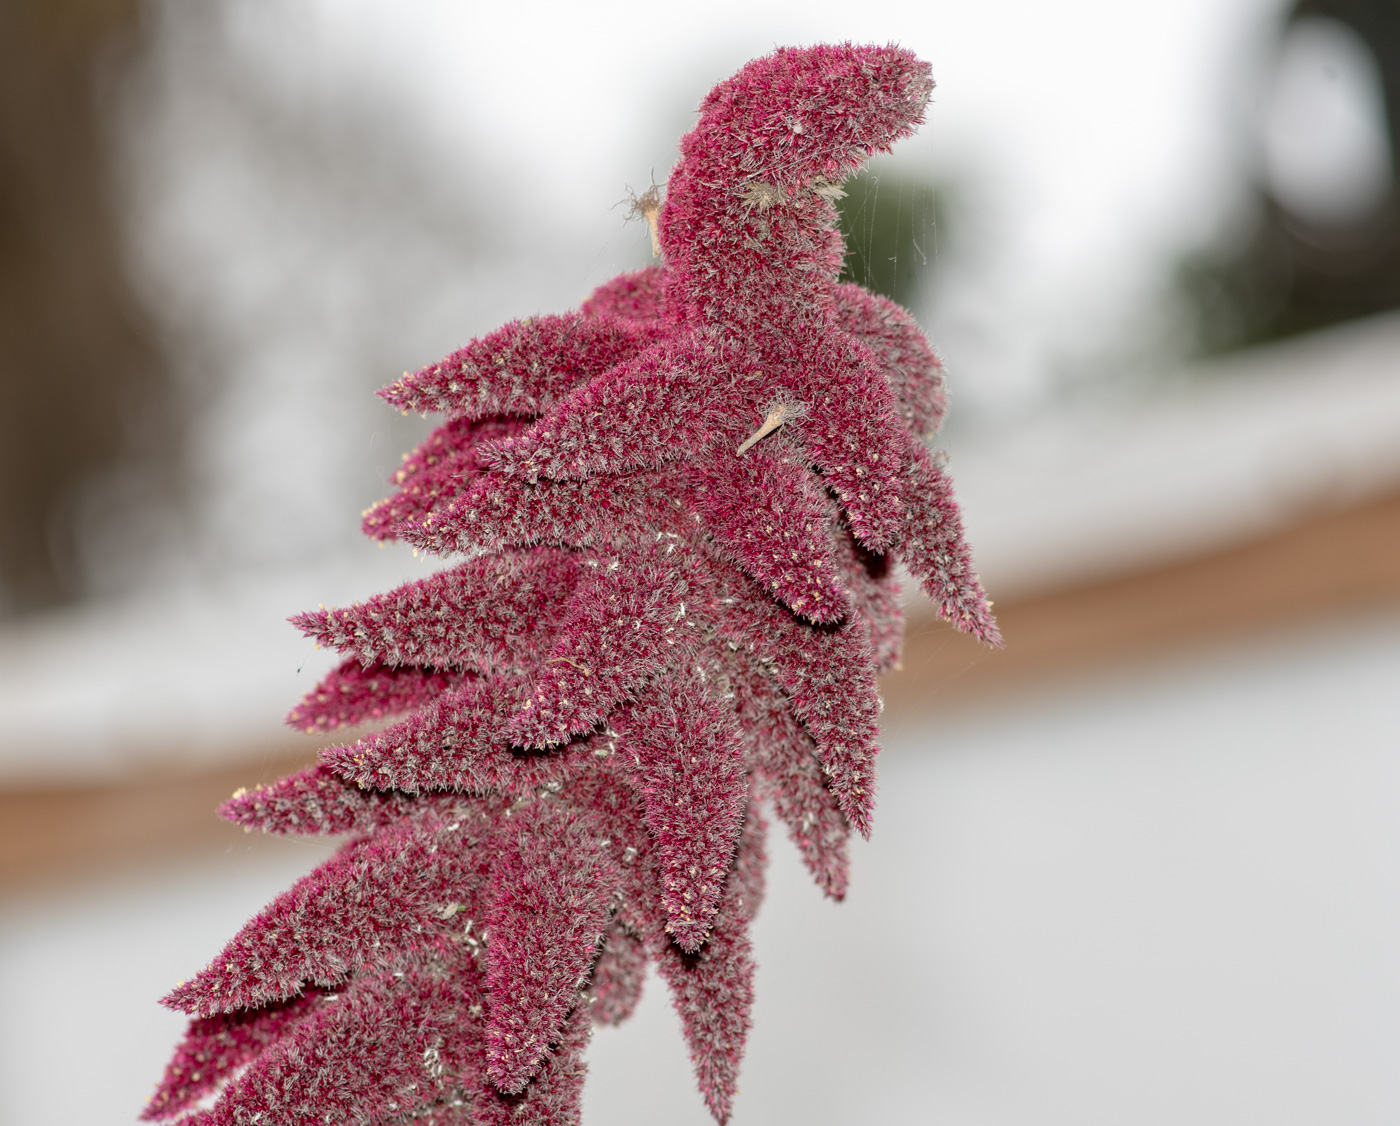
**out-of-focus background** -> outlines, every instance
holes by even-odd
[[[1400,7],[1392,0],[920,0],[916,3],[497,4],[355,0],[8,0],[0,20],[0,1123],[130,1123],[183,1026],[154,999],[205,962],[254,910],[327,853],[324,844],[248,839],[213,817],[219,798],[313,758],[279,719],[329,665],[283,619],[424,573],[423,561],[360,540],[356,517],[427,424],[387,410],[371,391],[512,317],[572,307],[594,284],[649,259],[646,230],[626,220],[628,194],[665,179],[700,97],[719,79],[777,44],[896,39],[931,61],[939,85],[924,129],[853,183],[844,205],[851,275],[911,307],[947,361],[954,396],[946,446],[980,567],[1003,620],[1007,650],[980,652],[912,603],[905,668],[888,678],[880,813],[844,906],[821,900],[776,832],[770,895],[758,925],[759,1003],[735,1123],[1382,1124],[1400,1111],[1400,206]],[[586,1123],[706,1122],[662,988],[654,981],[636,1020],[594,1037]]]

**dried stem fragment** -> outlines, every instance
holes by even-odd
[[[631,217],[639,217],[645,219],[649,228],[653,258],[661,258],[661,248],[659,238],[658,219],[662,196],[661,186],[653,184],[643,194],[632,201]]]
[[[736,456],[741,456],[760,440],[781,426],[799,416],[805,410],[802,404],[787,402],[781,402],[772,407],[767,414],[761,426],[736,449]]]

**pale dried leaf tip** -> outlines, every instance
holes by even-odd
[[[736,449],[736,456],[742,456],[754,445],[767,435],[805,412],[805,404],[793,402],[779,402],[770,408],[761,426]]]
[[[649,227],[653,258],[661,258],[661,250],[659,238],[658,220],[662,197],[662,191],[660,186],[653,184],[642,195],[633,199],[629,217],[645,219]]]

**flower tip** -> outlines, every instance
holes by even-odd
[[[197,1015],[198,1003],[191,1000],[188,996],[187,983],[183,979],[178,981],[176,987],[159,1000],[159,1004],[168,1009],[189,1015]]]
[[[845,619],[850,609],[848,599],[844,597],[830,602],[824,602],[814,599],[815,605],[808,608],[803,599],[793,603],[791,607],[796,613],[817,625],[825,626],[838,624]]]
[[[687,955],[693,955],[699,952],[709,935],[710,927],[708,923],[702,924],[695,922],[669,922],[666,928],[674,943]]]
[[[506,1096],[515,1096],[521,1094],[528,1084],[537,1067],[522,1067],[518,1058],[508,1061],[498,1058],[489,1061],[487,1067],[488,1076],[492,1084]]]

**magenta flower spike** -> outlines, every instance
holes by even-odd
[[[660,205],[645,203],[663,262],[604,284],[574,313],[515,321],[385,390],[391,405],[447,416],[396,476],[397,493],[366,514],[365,532],[465,561],[356,606],[300,615],[297,626],[346,658],[289,716],[292,726],[315,733],[383,719],[375,733],[322,752],[320,765],[227,802],[225,817],[269,832],[349,834],[348,844],[255,917],[208,967],[164,999],[194,1019],[144,1117],[214,1126],[415,1123],[576,1123],[590,1026],[627,1018],[652,963],[673,994],[703,1097],[719,1122],[728,1120],[748,1026],[754,963],[747,930],[763,892],[765,805],[787,828],[820,888],[837,900],[846,892],[849,831],[869,832],[875,789],[879,673],[897,662],[902,625],[893,564],[904,563],[952,625],[994,646],[1001,641],[970,562],[949,480],[924,445],[945,410],[941,366],[911,318],[890,302],[837,280],[844,255],[833,203],[845,178],[919,124],[932,87],[927,66],[901,48],[843,45],[781,50],[749,64],[706,97]]]

